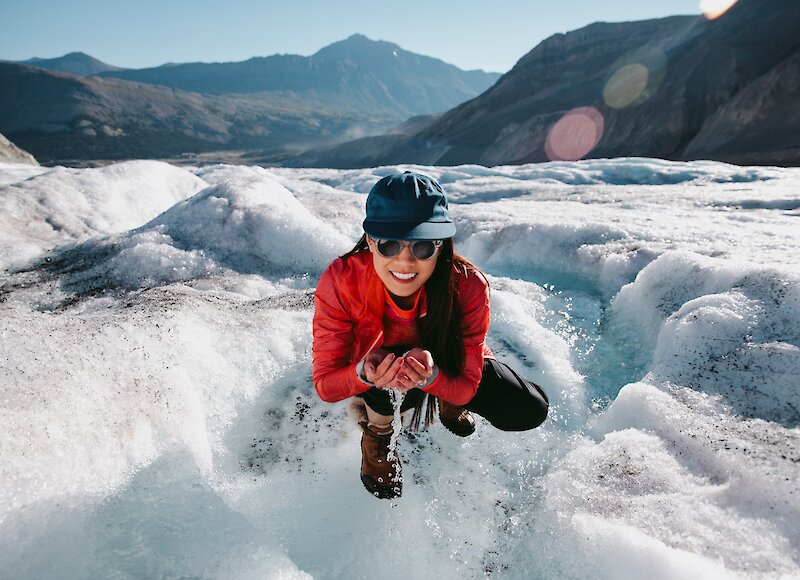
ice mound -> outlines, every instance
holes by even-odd
[[[792,427],[800,426],[800,413],[795,404],[800,373],[800,277],[765,268],[746,268],[687,253],[666,253],[644,269],[633,283],[623,288],[613,301],[611,308],[614,323],[626,326],[631,333],[637,333],[638,344],[651,360],[647,381],[663,385],[680,385],[721,397],[739,415],[766,419]]]
[[[95,169],[68,169],[59,167],[31,177],[23,181],[0,186],[0,205],[4,208],[0,218],[0,269],[22,267],[58,244],[83,241],[93,236],[123,232],[142,225],[177,202],[189,197],[207,186],[204,182],[189,172],[165,163],[153,161],[132,161]]]
[[[364,218],[366,196],[364,195],[379,178],[365,171],[359,173],[367,174],[360,186],[367,189],[364,191],[351,182],[335,179],[341,172],[337,170],[302,170],[299,175],[297,170],[246,168],[227,166],[211,166],[195,172],[211,185],[220,185],[237,179],[237,175],[244,171],[276,181],[284,187],[316,217],[327,225],[353,240],[357,239],[364,233],[361,224]]]
[[[593,423],[600,441],[580,444],[545,479],[544,515],[566,533],[553,548],[559,553],[580,553],[578,560],[569,559],[567,569],[579,576],[590,572],[609,578],[622,576],[676,578],[706,573],[712,578],[747,577],[790,577],[796,570],[797,544],[800,531],[800,510],[797,460],[798,434],[762,421],[742,420],[728,416],[721,408],[689,389],[670,395],[646,383],[625,386],[609,409]]]
[[[84,270],[69,270],[63,284],[63,288],[79,293],[84,293],[116,288],[129,290],[159,286],[205,278],[223,272],[222,268],[202,250],[185,250],[175,246],[175,240],[154,228],[142,232],[90,241],[51,257],[49,267],[53,269],[66,268],[67,263],[86,263],[89,267]]]
[[[352,243],[345,235],[315,217],[290,192],[260,169],[240,169],[234,173],[236,177],[206,188],[192,198],[178,203],[144,226],[125,234],[90,240],[51,256],[47,268],[65,275],[63,287],[77,293],[87,293],[105,289],[137,289],[198,280],[229,272],[276,280],[289,277],[317,277],[333,258],[346,251]]]
[[[170,237],[174,245],[185,250],[201,250],[225,266],[245,272],[255,272],[266,275],[320,274],[324,268],[337,254],[347,250],[351,241],[330,226],[320,221],[285,188],[273,179],[257,170],[239,173],[237,179],[207,189],[192,198],[174,206],[144,227]]]
[[[516,213],[512,220],[472,209],[457,220],[461,239],[459,250],[471,259],[492,271],[517,277],[542,280],[556,284],[591,288],[596,292],[612,295],[622,286],[632,280],[643,267],[657,256],[662,249],[657,240],[651,243],[639,241],[648,235],[635,236],[635,230],[625,229],[599,219],[577,223],[547,223],[539,217],[527,215],[523,212]]]

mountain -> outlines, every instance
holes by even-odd
[[[309,57],[294,55],[278,55],[252,58],[243,62],[171,64],[147,69],[107,71],[103,75],[132,81],[162,85],[182,90],[216,95],[262,93],[275,93],[332,108],[390,116],[400,120],[413,115],[441,112],[477,95],[491,86],[501,75],[479,71],[463,71],[440,60],[406,51],[393,43],[371,40],[362,35],[353,35],[347,39],[328,46]]]
[[[84,76],[96,75],[104,72],[121,71],[124,69],[107,64],[84,53],[80,52],[73,52],[60,57],[51,59],[33,58],[21,63],[51,70]]]
[[[488,91],[403,134],[384,135],[308,152],[289,161],[292,165],[358,167],[405,162],[446,165],[477,163],[490,166],[564,159],[585,141],[581,157],[645,156],[680,160],[707,158],[739,163],[800,165],[800,117],[796,113],[800,87],[800,4],[794,0],[741,0],[720,18],[710,21],[703,17],[682,16],[639,22],[593,24],[579,30],[550,37],[529,52]]]
[[[463,71],[442,61],[403,50],[396,45],[356,35],[331,45],[309,57],[278,55],[234,63],[176,64],[141,70],[116,69],[79,52],[51,60],[35,59],[33,64],[0,62],[0,130],[47,163],[74,160],[167,157],[189,153],[239,150],[254,152],[259,161],[271,163],[303,150],[387,131],[410,117],[446,110],[488,88],[500,75],[481,71]],[[71,74],[52,69],[71,68]],[[419,119],[403,127],[419,126]]]
[[[0,134],[0,162],[22,163],[37,166],[40,165],[32,155],[16,146],[16,145],[7,139],[4,135]]]
[[[219,150],[301,150],[315,144],[341,140],[342,136],[375,133],[387,127],[386,121],[373,116],[345,112],[314,106],[276,95],[213,96],[186,92],[160,86],[132,82],[111,78],[77,76],[19,64],[0,62],[0,131],[45,163],[75,160],[167,157],[192,152]]]

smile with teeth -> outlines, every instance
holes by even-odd
[[[407,273],[397,272],[391,271],[392,275],[396,278],[400,280],[407,281],[411,280],[416,277],[417,273]]]

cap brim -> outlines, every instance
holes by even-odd
[[[456,226],[451,222],[427,222],[419,223],[397,222],[387,222],[364,220],[363,225],[364,231],[371,237],[380,239],[399,240],[437,240],[451,238],[456,234]]]

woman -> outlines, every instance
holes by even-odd
[[[446,197],[438,182],[427,176],[407,171],[380,179],[368,194],[363,237],[349,253],[334,261],[321,276],[316,292],[313,326],[313,382],[320,397],[329,403],[349,398],[363,432],[361,479],[368,491],[383,499],[401,495],[400,461],[389,451],[393,410],[389,388],[405,393],[401,411],[415,408],[413,423],[418,426],[422,405],[427,402],[426,427],[434,418],[437,399],[441,424],[458,436],[469,436],[476,430],[472,411],[486,418],[496,428],[508,431],[531,430],[542,423],[548,412],[548,399],[541,389],[495,359],[485,343],[490,318],[488,282],[481,272],[452,249],[455,226],[449,217]]]

